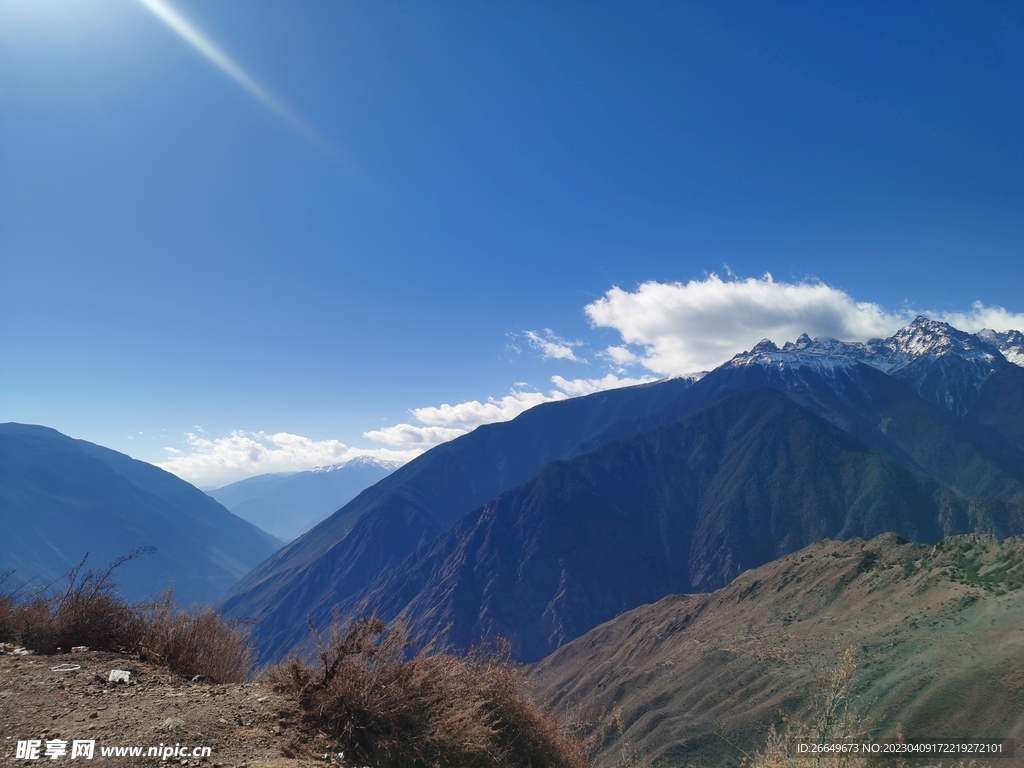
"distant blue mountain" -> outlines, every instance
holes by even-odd
[[[360,457],[349,461],[304,472],[265,474],[253,477],[206,492],[235,514],[286,541],[296,538],[339,509],[364,490],[390,474],[397,468],[397,464],[366,457]]]
[[[211,603],[244,574],[279,548],[281,541],[235,515],[194,486],[154,466],[82,440],[75,440],[47,427],[9,423],[0,426],[0,573],[15,569],[10,581],[41,586],[60,579],[88,553],[86,569],[103,570],[114,560],[141,547],[153,547],[156,551],[123,565],[115,574],[120,595],[130,599],[151,597],[172,586],[179,604]]]

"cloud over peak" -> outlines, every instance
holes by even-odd
[[[555,388],[547,392],[532,391],[521,381],[505,397],[410,409],[414,423],[404,423],[363,433],[365,438],[392,446],[426,448],[454,439],[484,424],[509,420],[538,404],[649,382],[661,377],[694,374],[710,370],[767,337],[780,344],[806,333],[810,336],[860,341],[888,336],[911,321],[918,312],[906,307],[892,312],[875,303],[858,301],[845,291],[813,279],[796,282],[778,282],[770,273],[758,278],[721,277],[713,272],[702,279],[668,283],[647,281],[631,292],[615,286],[583,309],[594,327],[617,330],[622,342],[593,353],[594,359],[603,360],[612,371],[603,376],[570,379],[556,374],[550,379]],[[579,340],[569,341],[548,328],[511,335],[515,352],[522,351],[516,342],[523,340],[545,360],[586,363],[579,353],[589,345]],[[967,313],[926,313],[972,332],[987,326],[999,330],[1024,327],[1024,316],[976,302]]]
[[[907,308],[889,312],[875,303],[857,301],[845,291],[815,280],[790,283],[776,281],[769,273],[759,278],[722,278],[713,273],[703,279],[672,283],[644,282],[634,292],[614,287],[584,309],[593,326],[618,330],[625,346],[609,347],[606,353],[614,361],[630,362],[629,353],[648,370],[666,376],[712,369],[766,337],[780,343],[806,333],[810,336],[860,341],[888,336],[911,321],[918,312]],[[987,327],[1002,329],[1024,326],[1024,316],[976,302],[967,313],[924,313],[969,331]]]
[[[779,344],[802,335],[856,341],[889,336],[921,313],[967,331],[1024,329],[1024,315],[975,301],[967,311],[922,312],[906,307],[890,311],[875,303],[856,300],[847,292],[814,279],[779,283],[770,273],[756,279],[713,274],[686,282],[644,282],[631,291],[615,286],[583,309],[593,327],[617,330],[622,342],[595,349],[585,341],[564,339],[549,328],[512,334],[510,348],[519,353],[523,343],[546,360],[562,363],[587,363],[581,352],[610,372],[588,378],[549,377],[553,388],[544,393],[518,381],[507,395],[410,409],[411,421],[364,432],[362,437],[389,447],[358,450],[335,440],[318,441],[292,434],[236,431],[227,437],[210,439],[198,428],[187,436],[188,450],[168,448],[168,458],[157,465],[199,485],[212,486],[267,472],[300,471],[365,455],[403,463],[440,444],[459,437],[484,424],[511,420],[537,405],[615,388],[647,383],[662,377],[685,375],[710,370],[767,337]]]

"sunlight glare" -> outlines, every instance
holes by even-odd
[[[215,66],[256,98],[260,103],[305,139],[326,149],[333,151],[302,119],[259,84],[240,66],[203,34],[190,22],[164,0],[136,0]]]

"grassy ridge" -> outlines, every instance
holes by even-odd
[[[851,646],[855,651],[857,670],[849,691],[871,737],[994,737],[1022,739],[1024,731],[1024,590],[1018,584],[1024,540],[974,536],[954,537],[934,546],[909,544],[888,533],[871,541],[821,542],[741,575],[728,587],[711,594],[674,596],[624,614],[560,649],[531,671],[543,700],[568,711],[598,713],[606,727],[596,764],[612,765],[623,739],[658,765],[731,765],[763,748],[771,727],[782,728],[785,718],[807,720],[825,674]],[[624,728],[619,735],[610,713],[621,711]]]

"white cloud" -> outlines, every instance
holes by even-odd
[[[604,354],[616,364],[620,366],[631,365],[636,363],[640,360],[635,353],[630,350],[624,345],[618,346],[608,346]]]
[[[654,381],[655,377],[628,378],[609,374],[602,378],[568,380],[560,376],[550,378],[556,388],[547,393],[523,391],[517,388],[501,399],[491,398],[484,402],[478,400],[466,401],[455,405],[445,404],[438,406],[412,409],[411,414],[421,425],[405,423],[363,433],[365,438],[390,445],[432,447],[465,434],[481,425],[510,420],[537,405],[606,390]],[[516,387],[527,386],[522,381]]]
[[[526,410],[542,403],[567,398],[566,393],[554,391],[548,395],[538,392],[526,392],[517,388],[503,398],[489,398],[485,403],[478,400],[467,401],[453,405],[447,404],[412,409],[411,414],[420,425],[405,423],[363,433],[364,437],[374,441],[397,446],[418,446],[429,448],[468,433],[480,425],[511,420]],[[526,385],[520,381],[517,387]]]
[[[530,345],[541,351],[543,358],[548,359],[567,360],[577,362],[584,362],[575,355],[574,348],[582,345],[581,341],[569,341],[558,336],[550,329],[543,329],[543,334],[533,331],[526,331],[524,335]]]
[[[639,360],[647,369],[665,376],[712,369],[737,353],[749,348],[765,337],[778,341],[793,340],[806,331],[809,335],[857,340],[889,335],[914,317],[911,311],[887,312],[876,304],[856,301],[844,291],[813,281],[794,283],[776,282],[769,273],[761,278],[725,279],[711,273],[707,278],[683,283],[645,282],[634,293],[615,287],[598,300],[586,306],[585,311],[594,326],[617,329],[626,344],[639,346]]]
[[[570,396],[579,396],[591,394],[596,392],[647,383],[657,380],[655,377],[647,376],[636,378],[625,377],[621,378],[613,374],[608,374],[602,378],[567,380],[560,376],[553,376],[551,380],[558,388]]]
[[[362,433],[364,437],[373,441],[396,446],[420,446],[431,447],[456,438],[467,433],[466,429],[431,426],[423,427],[416,426],[406,423],[396,425]]]
[[[549,396],[539,392],[528,392],[516,390],[500,399],[490,398],[485,402],[475,400],[452,405],[446,404],[436,407],[427,407],[412,409],[411,414],[421,423],[431,426],[457,426],[469,431],[480,425],[509,420],[540,403],[567,398],[564,393],[552,392]]]
[[[988,328],[998,331],[1019,330],[1024,330],[1024,314],[1012,313],[1002,307],[985,305],[980,302],[974,302],[969,312],[951,312],[923,313],[931,317],[944,321],[961,330],[972,333]]]
[[[214,487],[223,485],[254,475],[263,473],[304,471],[320,466],[344,462],[362,455],[404,463],[421,454],[423,449],[398,450],[386,449],[359,449],[350,447],[336,440],[315,441],[309,438],[284,432],[272,434],[236,430],[226,437],[212,438],[195,432],[186,434],[188,449],[166,448],[169,457],[155,465],[201,487]]]

